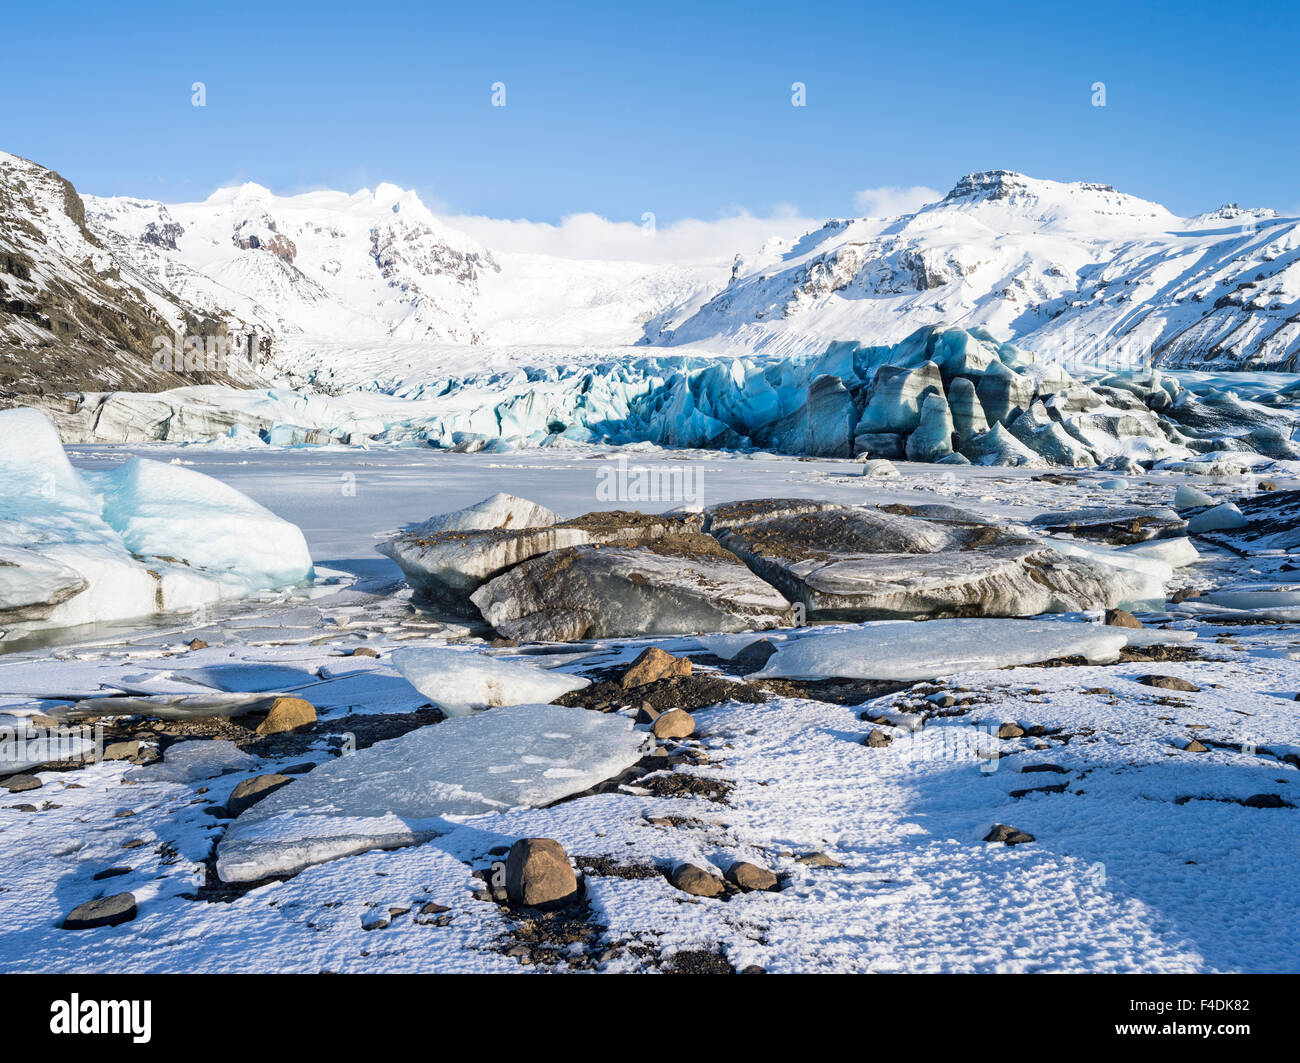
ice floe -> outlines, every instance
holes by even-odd
[[[474,815],[524,806],[540,806],[584,790],[625,770],[641,757],[646,739],[627,718],[573,707],[525,704],[500,708],[422,728],[323,764],[239,816],[217,848],[217,871],[224,882],[241,882],[294,873],[312,864],[369,850],[417,844],[450,827],[445,817]]]
[[[513,661],[505,661],[464,649],[402,647],[391,653],[391,663],[408,682],[423,694],[447,716],[463,716],[482,709],[526,703],[547,703],[570,691],[588,686],[590,680]]]
[[[781,644],[757,676],[814,679],[831,677],[907,681],[930,679],[959,672],[1000,668],[1080,655],[1091,663],[1114,660],[1127,641],[1126,633],[1117,628],[1081,623],[1000,619],[945,619],[921,622],[869,622],[851,630],[811,635]]]

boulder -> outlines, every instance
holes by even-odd
[[[688,737],[695,732],[695,724],[693,716],[689,713],[679,708],[674,708],[657,716],[652,723],[651,729],[656,738],[663,739],[680,739]]]
[[[803,603],[810,619],[857,620],[987,616],[1020,616],[1111,607],[1126,599],[1131,588],[1113,572],[1085,558],[1068,558],[1046,544],[992,526],[927,521],[885,511],[860,509],[808,513],[730,529],[719,534],[719,541],[790,600]]]
[[[692,663],[690,659],[677,657],[657,647],[648,647],[633,662],[625,672],[620,683],[625,689],[647,684],[663,678],[675,676],[689,676],[692,672]]]
[[[133,920],[137,913],[136,901],[132,893],[125,892],[89,901],[75,907],[65,918],[62,924],[63,930],[83,930],[118,925]]]
[[[546,909],[564,906],[574,900],[578,894],[577,880],[565,850],[556,840],[545,838],[524,838],[513,842],[506,860],[505,875],[506,894],[511,905]]]
[[[264,774],[240,781],[227,799],[226,810],[232,816],[238,816],[245,810],[271,794],[271,793],[293,781],[290,777],[279,774]]]
[[[1143,624],[1131,613],[1122,609],[1110,609],[1105,612],[1104,621],[1106,625],[1123,627],[1135,629],[1143,629]]]
[[[708,898],[716,897],[725,892],[726,887],[722,878],[711,872],[689,863],[683,863],[676,866],[672,871],[670,878],[672,885],[690,895]]]
[[[1004,824],[996,824],[983,840],[987,842],[1002,843],[1009,846],[1031,842],[1035,840],[1035,836]]]
[[[258,735],[270,735],[290,732],[313,725],[318,721],[314,706],[304,699],[295,697],[277,697],[272,703],[270,710],[265,718],[256,729]]]
[[[1067,534],[1080,538],[1116,545],[1126,545],[1145,541],[1149,539],[1180,534],[1187,526],[1185,521],[1173,510],[1162,507],[1104,507],[1100,506],[1042,513],[1031,521],[1031,526],[1053,534]]]
[[[1156,675],[1145,675],[1138,677],[1137,682],[1143,685],[1157,688],[1185,692],[1199,692],[1200,688],[1194,684],[1180,677],[1154,674]]]
[[[472,594],[472,601],[500,636],[523,640],[569,641],[587,638],[671,635],[763,629],[789,625],[794,617],[787,601],[708,535],[678,534],[636,548],[588,546],[559,550],[525,562],[491,580]]]
[[[776,889],[778,882],[777,876],[769,870],[745,861],[737,861],[732,863],[725,873],[726,879],[739,888],[748,891],[770,891]]]
[[[461,615],[473,615],[470,597],[475,590],[498,575],[530,559],[557,550],[586,545],[633,544],[701,530],[703,518],[697,514],[647,515],[633,512],[613,511],[590,513],[570,521],[534,528],[436,531],[426,535],[417,529],[400,534],[376,548],[397,562],[418,600]]]

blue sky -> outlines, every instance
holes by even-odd
[[[661,222],[794,208],[810,218],[850,214],[863,189],[918,186],[944,190],[972,169],[1008,168],[1051,179],[1103,181],[1186,214],[1233,202],[1300,208],[1300,84],[1292,67],[1300,36],[1300,5],[1291,3],[1136,5],[1085,0],[1066,4],[891,3],[599,4],[432,3],[204,4],[59,3],[6,3],[0,147],[61,171],[83,191],[177,200],[203,198],[219,186],[252,179],[281,194],[319,187],[354,189],[387,181],[413,188],[443,212],[552,221],[580,211],[631,222],[652,210]],[[493,82],[506,84],[506,107],[490,106]],[[205,82],[206,107],[191,106],[191,84]],[[795,81],[806,84],[806,107],[790,105]],[[1106,85],[1106,107],[1092,107],[1092,84]]]

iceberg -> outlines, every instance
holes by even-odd
[[[38,411],[23,408],[0,411],[0,622],[10,638],[32,631],[138,617],[199,606],[293,585],[312,576],[311,558],[300,530],[219,481],[182,467],[137,458],[109,472],[79,473],[69,462],[53,424]]]
[[[1225,503],[1197,513],[1188,519],[1187,530],[1189,534],[1201,534],[1207,532],[1233,530],[1247,526],[1250,522],[1234,503]]]
[[[583,791],[626,770],[641,758],[647,737],[628,718],[564,706],[525,704],[500,708],[422,728],[324,764],[238,816],[217,848],[217,873],[224,882],[244,882],[293,873],[313,864],[370,850],[418,844],[447,829],[445,817],[478,815],[523,806],[541,806]]]
[[[403,647],[392,652],[390,660],[399,673],[447,716],[463,716],[482,709],[526,703],[548,703],[568,692],[588,686],[589,680],[563,673],[456,649]]]
[[[907,682],[924,680],[966,671],[1002,668],[1079,655],[1096,664],[1114,660],[1128,641],[1124,632],[1095,624],[1004,619],[943,619],[918,622],[876,622],[863,624],[851,630],[807,636],[781,644],[756,677],[809,679],[850,678]]]

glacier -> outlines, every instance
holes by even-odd
[[[551,350],[537,353],[538,363],[495,368],[496,354],[479,360],[494,367],[445,376],[412,365],[404,348],[391,356],[406,367],[393,377],[371,362],[365,368],[376,375],[327,394],[315,393],[312,374],[260,392],[205,385],[152,394],[90,393],[40,404],[68,442],[199,441],[228,446],[380,445],[427,446],[458,452],[494,452],[532,448],[638,444],[672,448],[752,450],[831,458],[860,457],[1000,465],[1126,468],[1137,462],[1208,462],[1225,453],[1297,460],[1295,393],[1244,375],[1239,379],[1151,370],[1075,373],[984,330],[924,326],[893,346],[836,341],[818,353],[769,358]]]

